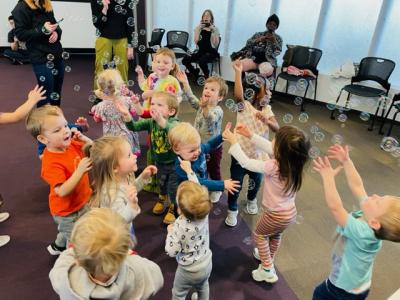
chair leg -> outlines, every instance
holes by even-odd
[[[335,119],[335,114],[334,116],[336,109],[336,107],[332,110],[330,118],[333,120]],[[336,104],[337,104],[341,96],[343,89],[344,88],[342,88],[336,100]]]
[[[376,110],[374,115],[373,115],[371,123],[369,127],[368,126],[368,131],[372,131],[375,123],[375,120],[378,115],[379,109],[382,104],[380,101],[378,104],[378,106]]]
[[[307,87],[306,87],[302,103],[301,104],[301,112],[304,112],[305,110],[305,101],[307,93],[309,86],[309,81],[307,81]]]
[[[383,128],[386,121],[391,110],[393,106],[393,100],[392,103],[383,119],[379,128],[379,134],[383,134]]]
[[[218,66],[219,74],[222,78],[221,64],[220,66],[220,59],[218,59]]]
[[[318,77],[316,77],[315,82],[314,98],[314,104],[316,104],[316,99],[317,89],[318,81]]]
[[[274,93],[277,85],[277,83],[279,79],[279,74],[275,81],[274,88],[273,86],[273,91]]]
[[[387,133],[387,136],[390,136],[392,129],[398,113],[400,112],[398,110],[394,115],[391,121],[391,123],[389,129]]]
[[[286,94],[288,94],[288,86],[289,82],[290,81],[286,80]]]

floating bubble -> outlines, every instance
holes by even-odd
[[[171,36],[171,40],[174,42],[177,42],[179,38],[180,37],[176,34],[174,34]]]
[[[95,32],[96,37],[102,36],[101,35],[101,34],[100,30],[96,29],[96,34]]]
[[[246,75],[245,79],[248,84],[253,85],[255,84],[255,80],[256,81],[258,76],[256,75],[258,74],[252,73],[246,73]]]
[[[201,76],[197,79],[197,83],[199,86],[203,86],[205,83],[205,78],[202,76]]]
[[[299,106],[300,105],[303,103],[303,99],[300,97],[296,97],[294,100],[294,104]]]
[[[327,103],[327,106],[328,110],[335,110],[337,108],[336,103]]]
[[[54,55],[52,54],[48,54],[47,57],[48,62],[49,61],[53,61],[54,59]]]
[[[74,91],[78,92],[80,90],[80,86],[78,85],[74,85],[73,90],[74,88]]]
[[[113,60],[115,65],[118,65],[122,63],[122,59],[118,56],[116,56],[118,55],[114,56]]]
[[[62,57],[64,60],[68,60],[70,56],[70,54],[68,52],[64,51],[62,53]]]
[[[264,86],[265,85],[265,81],[263,77],[259,76],[258,75],[255,81],[254,85],[256,88],[260,88]]]
[[[107,22],[107,17],[103,15],[101,18],[102,22]]]
[[[121,6],[120,5],[116,5],[115,7],[115,11],[118,13],[122,13],[122,9],[123,10]]]
[[[128,6],[130,9],[133,9],[135,5],[133,1],[129,3]]]
[[[271,90],[272,89],[274,88],[275,84],[275,78],[271,76],[271,77],[268,78],[265,83],[266,83],[266,88]]]
[[[266,96],[264,96],[260,101],[259,103],[260,107],[263,107],[269,104],[270,102],[270,98]]]
[[[128,80],[127,84],[128,82],[128,86],[133,86],[134,85],[134,81],[132,80]]]
[[[303,223],[304,221],[304,217],[302,215],[298,214],[297,213],[296,220],[296,224],[299,225]]]
[[[245,106],[243,102],[239,102],[238,104],[237,102],[237,110],[239,111],[243,111],[245,108]]]
[[[141,29],[139,32],[140,35],[145,35],[146,34],[146,30],[145,29]]]
[[[68,72],[66,73],[71,72],[71,67],[70,66],[66,66],[65,68],[65,72]]]
[[[347,121],[347,115],[342,113],[343,114],[339,114],[337,118],[338,121],[343,123],[343,122]]]
[[[318,147],[314,146],[312,146],[309,150],[308,154],[311,159],[315,159],[320,156],[320,151]]]
[[[56,69],[52,69],[51,71],[52,75],[56,76],[57,74],[58,76],[58,70]]]
[[[253,98],[255,94],[255,91],[253,89],[249,88],[248,88],[245,90],[244,97],[246,100],[254,99]]]
[[[43,82],[46,80],[45,76],[40,76],[39,79],[42,83]]]
[[[96,99],[96,96],[94,95],[90,95],[88,98],[88,100],[89,102],[94,103]]]
[[[293,120],[293,115],[292,115],[288,113],[289,114],[285,114],[283,117],[283,122],[287,124],[291,123]]]
[[[230,111],[234,113],[236,113],[238,111],[238,107],[236,103],[230,107]]]
[[[46,67],[50,69],[54,68],[54,62],[50,61],[49,60],[46,64]]]
[[[127,11],[126,9],[123,9],[121,13],[124,15],[128,12]]]
[[[363,121],[367,121],[371,118],[370,117],[369,113],[363,112],[361,112],[360,115],[360,119]]]
[[[138,48],[139,52],[143,52],[142,53],[146,51],[146,47],[144,45],[140,45]]]
[[[298,122],[305,123],[307,122],[309,117],[307,113],[304,112],[300,114],[298,120],[300,121]]]
[[[400,157],[400,147],[395,147],[393,151],[390,152],[393,157],[398,158]]]
[[[118,3],[122,6],[125,4],[126,0],[119,0],[119,2]]]
[[[314,125],[313,124],[310,128],[310,132],[313,134],[316,134],[319,130],[318,126]]]
[[[225,106],[229,109],[234,105],[235,105],[235,100],[231,99],[227,99],[225,102]]]
[[[251,244],[252,246],[252,237],[250,236],[245,237],[242,241],[243,243],[250,246]]]
[[[334,144],[343,144],[344,139],[341,135],[337,134],[336,134],[332,136],[331,142]]]
[[[296,88],[301,91],[306,89],[307,84],[307,80],[303,79],[299,79],[296,83]]]
[[[325,136],[325,134],[321,132],[316,132],[314,136],[314,140],[317,142],[322,142],[324,140]]]
[[[55,101],[59,100],[60,96],[57,92],[52,92],[50,95],[50,99]]]
[[[381,142],[380,144],[380,148],[385,151],[387,152],[391,152],[395,150],[398,146],[399,148],[399,142],[395,139],[392,137],[384,137]]]
[[[297,90],[297,89],[295,85],[290,85],[288,89],[288,93],[291,94],[295,94]]]
[[[345,128],[346,124],[345,126],[345,123],[343,123],[339,126],[341,126],[341,128]]]
[[[248,190],[254,190],[256,185],[255,181],[253,179],[249,178],[248,181]]]
[[[132,17],[128,17],[127,21],[127,25],[131,27],[135,25],[134,18]]]

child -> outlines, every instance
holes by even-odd
[[[209,299],[209,285],[208,281],[212,268],[212,253],[209,247],[209,232],[208,215],[212,206],[208,196],[208,192],[206,188],[196,183],[189,181],[184,181],[178,186],[177,195],[178,211],[181,215],[176,219],[175,223],[168,226],[168,233],[165,245],[165,250],[168,255],[176,258],[178,265],[175,276],[172,292],[172,300],[185,299],[190,289],[194,288],[198,295],[198,299]]]
[[[91,167],[91,159],[84,157],[82,149],[84,143],[91,143],[90,139],[83,135],[76,129],[70,129],[61,109],[57,106],[51,106],[47,105],[33,110],[29,115],[26,122],[27,129],[35,138],[46,146],[43,154],[41,176],[50,186],[49,202],[50,210],[54,220],[58,226],[58,232],[56,240],[47,248],[51,255],[59,255],[66,247],[69,240],[73,225],[77,219],[87,211],[87,203],[92,191],[89,184],[89,180],[87,172]]]
[[[174,206],[168,198],[168,194],[172,195],[170,182],[175,175],[175,167],[174,163],[176,157],[168,140],[168,132],[179,120],[175,117],[178,111],[178,102],[176,96],[165,92],[155,92],[152,97],[150,109],[151,119],[144,119],[137,121],[133,121],[129,112],[123,105],[116,105],[123,115],[128,129],[134,131],[140,131],[144,130],[148,131],[150,139],[150,149],[151,155],[155,162],[157,169],[157,178],[160,191],[159,200],[153,208],[154,215],[161,215],[168,208],[168,212],[164,218],[163,223],[168,224],[173,223],[175,219],[174,212]]]
[[[201,185],[206,186],[210,192],[217,191],[221,193],[226,189],[230,193],[234,193],[239,186],[239,181],[225,180],[212,180],[208,179],[206,160],[206,155],[218,148],[223,141],[221,135],[218,135],[212,138],[206,143],[201,143],[201,139],[199,134],[195,128],[189,123],[185,122],[181,122],[170,129],[168,136],[172,149],[179,158],[190,162],[192,170],[196,175]],[[183,181],[188,179],[185,171],[181,168],[179,159],[175,160],[176,184],[177,187]],[[171,199],[174,204],[175,200],[174,193]]]
[[[205,82],[201,99],[200,101],[193,93],[191,89],[185,72],[179,71],[177,75],[178,80],[183,84],[184,90],[183,97],[186,97],[192,106],[197,112],[194,123],[194,126],[199,133],[203,144],[207,143],[212,138],[221,134],[221,130],[223,115],[223,111],[218,103],[224,99],[228,92],[228,86],[222,78],[213,76],[208,78]],[[223,151],[222,142],[219,147],[207,154],[207,168],[211,179],[216,180],[222,180],[220,167]],[[222,192],[214,191],[216,192],[211,192],[210,197],[212,203],[218,202],[221,196]]]
[[[371,284],[373,264],[376,256],[382,245],[382,239],[400,243],[400,198],[393,196],[380,196],[376,195],[368,196],[364,188],[363,181],[349,156],[349,150],[347,146],[334,145],[329,148],[327,157],[314,159],[314,170],[320,173],[323,183],[326,201],[338,226],[336,230],[337,236],[332,257],[332,270],[328,279],[314,289],[313,300],[326,299],[365,299],[368,295]],[[361,210],[349,213],[344,207],[335,185],[335,176],[342,168],[344,169],[348,185],[352,193],[360,202]],[[328,158],[338,160],[342,165],[334,170],[331,166]]]
[[[92,171],[94,183],[94,193],[90,203],[92,207],[108,207],[120,214],[129,225],[132,239],[136,245],[136,238],[134,234],[132,223],[133,219],[140,213],[140,208],[138,204],[137,194],[143,187],[143,185],[151,179],[152,174],[156,174],[157,170],[155,166],[148,166],[136,180],[133,175],[137,170],[136,156],[132,153],[132,149],[127,140],[120,136],[116,137],[112,136],[104,136],[96,140],[85,148],[85,153],[92,161]]]
[[[147,299],[156,293],[163,285],[163,277],[159,266],[153,262],[138,255],[130,249],[131,243],[126,223],[120,215],[107,208],[93,208],[76,222],[71,237],[70,247],[60,255],[49,275],[52,286],[61,299],[118,299],[122,300],[139,299]]]
[[[297,213],[295,203],[296,194],[301,187],[302,183],[304,167],[308,160],[308,152],[310,148],[310,144],[309,140],[302,131],[292,126],[284,126],[278,130],[272,143],[258,135],[253,133],[245,126],[239,124],[235,131],[247,138],[255,145],[275,158],[264,161],[253,159],[249,159],[241,148],[234,134],[229,129],[231,124],[228,124],[226,129],[223,134],[224,138],[230,142],[231,146],[229,152],[238,162],[242,167],[253,172],[263,173],[265,177],[264,184],[263,201],[262,201],[264,212],[258,221],[253,235],[255,243],[257,247],[254,252],[254,256],[260,259],[261,263],[257,269],[252,271],[252,276],[255,281],[265,281],[272,284],[278,280],[274,266],[274,256],[278,249],[283,231],[292,223],[295,221]]]
[[[47,98],[44,96],[46,92],[43,88],[36,85],[33,90],[30,91],[28,95],[28,99],[13,112],[0,112],[0,124],[4,124],[15,123],[21,120],[26,117],[30,110],[41,100]],[[6,245],[10,240],[10,236],[6,235],[0,235],[0,247]],[[3,222],[9,218],[9,212],[4,212],[0,214],[0,222]]]
[[[123,80],[118,70],[112,69],[108,69],[103,71],[98,75],[97,82],[98,89],[95,91],[95,95],[102,100],[102,101],[92,107],[91,111],[96,122],[103,122],[103,135],[121,136],[125,137],[131,146],[133,154],[140,155],[140,147],[138,135],[137,133],[129,131],[126,126],[119,111],[115,108],[115,102],[119,101],[130,111],[133,116],[136,114],[131,98],[122,96],[122,92],[125,88]],[[134,101],[137,100],[134,96]]]
[[[242,64],[238,60],[233,63],[235,74],[234,94],[240,108],[237,113],[237,123],[244,124],[253,132],[265,138],[268,138],[270,128],[274,133],[280,128],[268,103],[271,95],[270,91],[263,87],[252,86],[253,90],[259,91],[247,100],[244,100],[241,74],[242,72]],[[242,167],[232,155],[230,168],[231,178],[239,181],[241,186],[243,185],[243,177],[247,174],[251,183],[248,188],[247,197],[246,212],[254,215],[258,213],[257,201],[256,197],[262,180],[262,174],[250,171]],[[228,213],[225,222],[228,226],[235,227],[237,223],[238,207],[237,201],[241,190],[240,187],[238,192],[233,194],[228,194]],[[237,138],[241,148],[249,158],[253,159],[264,160],[268,158],[268,155],[261,153],[256,148],[248,139],[238,136]]]

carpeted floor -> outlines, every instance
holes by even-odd
[[[1,146],[0,191],[5,201],[1,211],[9,211],[11,215],[10,219],[0,225],[0,234],[10,234],[11,242],[0,249],[0,298],[9,300],[20,299],[57,299],[48,279],[48,273],[55,260],[46,250],[47,245],[55,239],[56,227],[49,213],[47,200],[48,188],[40,178],[40,162],[36,155],[36,143],[25,130],[23,123],[0,127]],[[278,283],[271,285],[255,283],[251,278],[251,270],[257,267],[257,261],[251,257],[252,248],[249,228],[241,218],[236,228],[230,229],[224,225],[226,201],[221,201],[214,208],[210,216],[211,246],[213,253],[213,270],[210,281],[211,299],[297,299],[281,274]],[[164,245],[166,230],[161,224],[162,219],[151,214],[154,195],[143,193],[139,197],[143,212],[134,222],[139,241],[138,251],[142,255],[157,262],[161,266],[165,279],[165,287],[153,298],[158,299],[169,299],[176,267],[176,261],[164,254]],[[85,116],[90,107],[88,100],[92,82],[93,57],[73,57],[66,63],[71,67],[71,72],[66,74],[64,83],[62,107],[68,120],[74,120],[79,116]],[[36,83],[30,66],[12,66],[5,59],[0,59],[0,111],[10,111],[25,100],[28,92]],[[95,124],[88,117],[91,127],[88,136],[95,138],[101,136],[101,124]],[[79,91],[74,90],[75,85],[79,85]],[[146,139],[142,138],[144,144]]]

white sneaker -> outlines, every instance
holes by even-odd
[[[276,274],[275,270],[273,269],[270,270],[263,268],[261,264],[259,264],[259,267],[255,270],[252,271],[252,276],[254,280],[259,282],[264,281],[268,283],[274,283],[278,281],[278,277]]]
[[[0,247],[1,247],[7,244],[10,240],[10,236],[6,235],[0,235]]]
[[[237,225],[237,218],[238,212],[237,210],[235,211],[228,210],[228,212],[227,216],[225,220],[225,224],[231,227],[233,227]]]
[[[248,200],[246,206],[246,210],[248,214],[252,215],[256,215],[258,212],[257,199],[253,199],[255,200]]]
[[[2,212],[4,213],[0,213],[0,222],[2,222],[8,219],[10,215],[9,214],[8,212]]]
[[[222,193],[223,192],[217,191],[213,191],[215,192],[210,192],[210,200],[212,203],[216,203],[220,200]]]
[[[259,255],[259,251],[258,248],[254,248],[253,250],[253,254],[254,258],[255,258],[260,261],[261,260]]]

